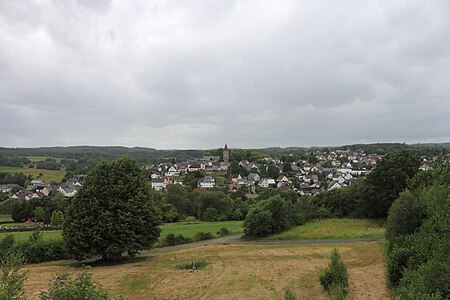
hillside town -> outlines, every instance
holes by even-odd
[[[377,154],[368,154],[362,151],[323,149],[312,151],[306,159],[293,154],[286,155],[280,158],[274,158],[267,155],[261,156],[254,160],[235,160],[230,149],[226,143],[220,155],[206,155],[202,157],[178,162],[174,161],[168,161],[157,164],[141,166],[147,173],[152,188],[157,191],[164,191],[168,185],[175,184],[191,186],[194,192],[200,192],[214,188],[219,188],[232,193],[244,188],[246,195],[257,195],[259,189],[277,189],[283,191],[293,191],[301,195],[313,196],[323,191],[345,188],[350,185],[356,179],[368,175],[383,155]],[[0,185],[0,191],[8,194],[14,199],[29,200],[33,198],[41,198],[60,194],[65,197],[73,197],[81,185],[86,174],[81,174],[74,178],[70,178],[61,184],[47,183],[41,180],[33,180],[25,187],[10,183]],[[421,170],[428,170],[436,157],[424,157],[422,159]],[[191,184],[186,183],[189,177]],[[196,179],[193,185],[191,179]]]

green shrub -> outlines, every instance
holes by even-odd
[[[51,279],[49,290],[46,292],[40,292],[40,300],[76,300],[80,299],[87,300],[107,300],[112,299],[110,295],[93,281],[92,280],[92,275],[88,274],[86,270],[82,270],[75,279],[72,279],[68,272],[58,274]]]
[[[226,228],[224,227],[220,229],[217,233],[218,234],[216,235],[223,236],[230,234],[230,231]]]
[[[199,231],[201,232],[197,232],[194,236],[194,240],[200,241],[204,240],[213,239],[214,237],[214,235],[210,232]]]
[[[252,236],[261,237],[287,230],[295,223],[295,214],[292,205],[278,195],[262,200],[255,205],[249,212],[244,222],[244,231],[247,236]]]
[[[8,234],[0,240],[0,259],[14,247],[15,241],[14,235],[10,234]]]
[[[26,273],[22,272],[21,269],[25,263],[25,259],[19,252],[13,251],[9,251],[4,253],[3,257],[0,257],[0,300],[8,300],[12,299],[17,300],[25,299],[24,295],[23,284],[26,278]]]
[[[320,276],[320,282],[328,294],[332,299],[345,299],[348,293],[348,275],[347,270],[343,262],[337,249],[334,249],[331,254],[331,259],[330,263],[328,267]]]
[[[200,260],[202,261],[194,261],[192,262],[187,264],[177,265],[176,268],[180,270],[199,270],[203,269],[207,266],[207,262],[204,260]]]
[[[284,299],[287,300],[295,300],[297,299],[295,295],[288,289],[285,290]]]
[[[400,194],[399,198],[395,200],[390,208],[387,220],[386,235],[387,239],[390,240],[400,235],[405,235],[413,233],[419,228],[426,217],[426,207],[425,203],[410,191],[406,190]]]
[[[184,244],[192,242],[192,239],[184,237],[183,235],[176,235],[172,233],[166,236],[164,240],[165,244],[170,246],[175,245]]]

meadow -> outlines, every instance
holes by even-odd
[[[7,172],[12,173],[17,172],[21,172],[26,175],[32,175],[34,180],[41,180],[45,182],[46,183],[60,183],[64,176],[65,176],[66,172],[65,170],[52,170],[38,169],[32,168],[18,167],[0,166],[0,172]],[[41,172],[43,176],[39,177],[39,175]]]
[[[323,220],[314,220],[303,225],[294,227],[287,231],[264,238],[260,240],[273,241],[296,240],[338,239],[372,238],[383,238],[385,231],[385,220],[363,219],[325,219]]]
[[[167,235],[172,233],[177,235],[181,234],[186,237],[191,238],[198,232],[202,231],[209,232],[213,233],[214,235],[222,228],[227,228],[230,232],[230,234],[237,234],[243,232],[243,221],[229,221],[225,222],[206,222],[186,223],[182,222],[178,223],[166,224],[161,225],[161,232],[160,241],[164,239]],[[61,232],[62,231],[58,230],[50,231],[43,231],[43,239],[46,240],[57,239],[61,239]],[[9,233],[14,235],[16,241],[23,241],[28,239],[32,232],[30,230],[25,232],[17,232]],[[0,239],[4,237],[7,233],[0,233]],[[161,242],[158,242],[155,246],[161,246]]]
[[[338,248],[349,273],[349,299],[389,299],[385,281],[382,248],[382,242],[315,245],[211,245],[188,249],[156,254],[151,253],[114,264],[106,264],[92,263],[90,272],[95,280],[114,295],[122,295],[130,299],[167,299],[171,296],[176,296],[180,299],[282,299],[285,289],[289,288],[299,299],[328,299],[318,280],[320,272],[326,268],[332,248]],[[29,271],[25,284],[26,294],[36,300],[38,291],[46,288],[50,279],[57,273],[63,271],[77,273],[81,264],[74,261],[59,261],[25,266]],[[195,261],[204,261],[208,264],[201,270],[180,270],[177,266]]]

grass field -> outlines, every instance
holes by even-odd
[[[0,172],[21,172],[25,174],[26,175],[32,175],[34,179],[38,179],[43,181],[46,183],[50,183],[54,182],[56,183],[60,183],[63,177],[65,176],[66,172],[65,170],[49,170],[30,168],[12,167],[4,166],[0,166]],[[42,177],[38,177],[41,172],[43,175]]]
[[[95,280],[114,295],[122,295],[130,299],[167,299],[174,294],[180,299],[283,299],[284,290],[288,288],[300,299],[329,299],[319,283],[319,274],[327,266],[331,250],[337,246],[348,269],[349,277],[349,299],[389,299],[385,281],[382,246],[380,242],[325,245],[278,245],[264,246],[242,245],[212,245],[158,254],[148,254],[117,264],[104,265],[94,264],[90,272]],[[76,273],[81,263],[61,262],[52,262],[26,266],[29,271],[25,286],[27,295],[36,300],[39,290],[46,289],[50,278],[58,272],[65,271]],[[179,270],[176,266],[204,260],[208,264],[204,270]]]
[[[28,156],[25,158],[27,158],[31,161],[35,163],[37,162],[44,161],[49,158],[55,159],[54,160],[58,163],[60,163],[62,159],[62,158],[51,157],[39,156]]]
[[[11,215],[1,214],[0,215],[0,223],[13,222],[13,219],[12,221]]]
[[[216,234],[220,229],[224,227],[228,229],[232,234],[242,233],[243,231],[242,224],[244,223],[241,221],[230,221],[228,222],[213,222],[185,223],[181,223],[165,224],[161,226],[162,231],[161,233],[160,240],[164,239],[168,234],[172,233],[177,235],[181,234],[186,237],[191,238],[198,232],[202,231],[209,232]],[[43,231],[43,240],[57,239],[61,239],[61,231],[57,230],[53,231]],[[30,230],[25,232],[16,232],[10,233],[15,236],[16,241],[20,241],[27,240],[31,234]],[[0,239],[4,237],[7,233],[0,233]],[[161,246],[160,241],[154,246]]]
[[[324,220],[317,220],[307,223],[304,225],[295,227],[287,231],[262,239],[265,240],[271,241],[282,240],[297,240],[304,239],[308,240],[323,239],[343,239],[366,238],[380,238],[384,237],[385,227],[385,220],[361,219],[326,219]]]

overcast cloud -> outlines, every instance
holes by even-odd
[[[283,1],[93,1],[0,0],[0,146],[103,145],[143,146],[159,148],[218,148],[226,142],[232,147],[339,145],[362,142],[450,142],[450,2],[446,0],[411,0]]]

